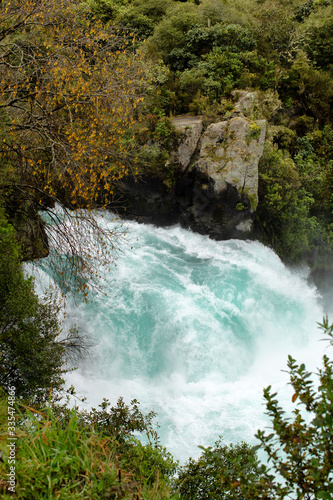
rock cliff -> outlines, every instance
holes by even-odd
[[[182,116],[173,118],[173,124],[178,134],[178,144],[171,153],[170,157],[176,173],[172,187],[167,187],[162,175],[147,175],[138,182],[128,179],[125,196],[127,216],[143,222],[170,225],[178,222],[202,234],[207,234],[216,239],[240,238],[249,237],[252,230],[254,214],[258,203],[258,163],[263,151],[265,138],[266,124],[265,120],[253,120],[249,117],[256,99],[256,93],[242,91],[235,93],[235,106],[228,119],[210,125],[204,132],[201,117]]]

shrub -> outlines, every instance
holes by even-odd
[[[16,498],[25,500],[38,498],[98,500],[102,498],[116,499],[159,500],[170,498],[168,479],[174,472],[177,465],[166,451],[155,442],[144,444],[133,437],[133,431],[139,431],[144,434],[149,430],[151,414],[145,416],[140,412],[137,401],[128,406],[120,399],[116,406],[109,409],[107,401],[102,402],[101,410],[92,410],[89,414],[70,409],[65,405],[53,406],[38,410],[23,406],[16,408],[17,424],[17,434],[15,444],[15,454]],[[5,439],[0,443],[5,461],[0,461],[0,473],[5,478],[9,467],[7,445],[6,440],[7,416],[3,410],[0,414],[1,435]],[[5,481],[0,481],[0,490],[1,498],[11,498]],[[8,404],[4,398],[0,398],[0,409],[6,410]]]
[[[13,228],[7,223],[3,213],[0,213],[0,385],[6,389],[11,386],[15,386],[16,394],[19,398],[27,398],[42,399],[48,396],[48,392],[51,386],[56,390],[62,388],[65,361],[71,347],[81,344],[75,331],[71,331],[65,339],[60,340],[61,329],[58,317],[59,308],[56,302],[51,297],[46,301],[41,301],[35,293],[32,278],[26,278],[21,267],[19,251],[16,241]]]
[[[302,185],[299,173],[293,160],[287,152],[278,149],[267,143],[265,147],[264,153],[259,165],[259,198],[260,202],[258,207],[257,216],[264,233],[268,239],[266,242],[272,243],[279,256],[290,262],[299,260],[310,256],[315,247],[317,236],[320,242],[320,229],[317,219],[310,214],[310,209],[314,202],[314,197]]]
[[[333,18],[331,17],[321,26],[314,26],[309,29],[309,38],[307,46],[307,53],[311,59],[316,63],[317,67],[327,70],[328,66],[333,64]]]
[[[244,443],[225,445],[220,438],[213,447],[206,448],[197,460],[190,459],[188,463],[181,468],[175,486],[182,500],[222,500],[243,499],[240,488],[238,468],[250,476],[252,480],[258,479],[260,474],[259,469],[259,463],[255,453],[248,444]]]
[[[276,397],[277,393],[271,393],[271,385],[264,390],[267,412],[273,425],[272,432],[268,435],[263,431],[258,431],[257,437],[268,456],[269,461],[275,474],[275,478],[269,484],[270,493],[279,496],[273,498],[292,498],[312,500],[320,498],[329,500],[333,498],[333,361],[325,354],[323,360],[323,367],[318,371],[319,385],[311,380],[311,373],[307,371],[303,363],[299,364],[289,355],[288,360],[288,370],[290,377],[290,383],[294,392],[292,399],[293,403],[298,402],[298,407],[293,412],[293,418],[287,418]],[[330,327],[327,316],[320,326],[329,338],[333,347],[333,323]],[[258,491],[258,498],[262,498]]]
[[[304,54],[299,53],[288,73],[287,79],[285,78],[280,87],[281,97],[287,93],[293,97],[297,103],[298,107],[298,115],[305,114],[318,120],[319,124],[323,124],[332,119],[332,110],[333,92],[332,77],[328,72],[314,68],[308,61]],[[311,123],[311,129],[314,127]]]

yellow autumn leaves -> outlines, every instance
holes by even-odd
[[[106,25],[94,19],[78,2],[67,0],[34,1],[30,0],[1,2],[0,36],[0,104],[3,133],[2,153],[20,178],[44,191],[45,195],[53,197],[60,193],[69,205],[91,207],[98,201],[102,205],[108,203],[115,183],[135,168],[136,151],[124,146],[124,138],[134,123],[133,113],[141,100],[145,87],[144,59],[142,55],[134,50],[133,46],[125,49],[123,44],[132,45],[131,38],[123,39],[115,27]]]

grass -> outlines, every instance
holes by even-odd
[[[4,499],[15,498],[28,500],[47,499],[75,500],[80,498],[89,500],[110,499],[156,500],[173,498],[170,493],[168,477],[176,464],[158,446],[144,445],[131,435],[121,445],[112,436],[104,435],[96,429],[92,423],[85,425],[81,414],[76,410],[68,411],[66,418],[51,409],[44,412],[34,411],[24,408],[23,412],[17,408],[17,432],[15,466],[16,486],[14,495],[8,491],[7,480],[0,480],[0,497]],[[9,462],[7,422],[7,401],[3,397],[0,402],[0,422],[1,430],[0,447],[3,459],[0,463],[0,477],[6,478],[10,467]]]

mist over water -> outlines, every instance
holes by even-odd
[[[127,222],[133,249],[125,247],[114,268],[105,275],[104,290],[108,295],[98,294],[94,303],[77,305],[69,298],[67,306],[69,323],[75,323],[82,334],[88,334],[96,344],[94,357],[85,361],[78,370],[68,375],[68,385],[73,384],[79,394],[87,397],[89,405],[97,407],[105,396],[113,403],[122,395],[127,403],[135,397],[140,402],[142,411],[157,411],[161,441],[181,462],[201,454],[198,445],[210,446],[221,434],[227,442],[245,441],[255,443],[254,432],[268,425],[264,412],[262,389],[270,384],[279,394],[279,400],[287,409],[291,409],[291,389],[287,386],[288,376],[284,372],[288,353],[314,371],[319,365],[326,345],[320,341],[322,335],[316,324],[328,312],[322,309],[316,288],[307,283],[307,270],[290,271],[272,251],[258,242],[231,240],[218,242],[175,226],[167,229]]]

